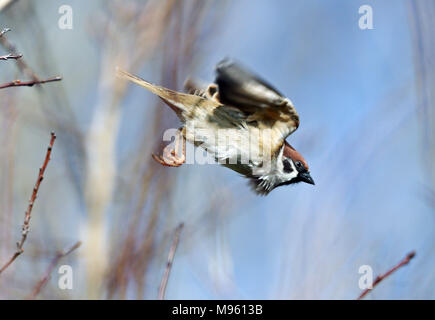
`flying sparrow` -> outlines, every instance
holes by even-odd
[[[186,93],[177,92],[148,82],[124,71],[118,70],[119,75],[147,89],[161,98],[177,115],[183,124],[177,132],[175,147],[169,146],[164,149],[163,156],[152,155],[154,159],[165,166],[179,166],[185,162],[185,144],[186,140],[206,150],[218,163],[235,171],[250,179],[250,183],[255,192],[265,195],[277,187],[302,182],[314,185],[314,181],[310,175],[308,166],[302,155],[284,140],[299,127],[299,117],[291,101],[266,82],[235,62],[225,59],[216,66],[216,78],[214,83],[202,88],[189,79],[185,84]],[[182,147],[181,155],[177,153],[180,143]]]

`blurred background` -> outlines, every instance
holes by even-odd
[[[44,79],[61,74],[63,81],[30,87],[0,89],[0,265],[4,264],[16,250],[25,210],[52,131],[58,136],[32,215],[30,231],[23,254],[0,275],[0,299],[19,299],[28,297],[49,270],[56,252],[82,240],[82,246],[59,261],[35,299],[156,299],[176,226],[184,222],[165,297],[172,299],[354,299],[361,293],[358,270],[362,264],[372,266],[374,277],[392,267],[413,249],[416,257],[373,290],[366,299],[435,299],[435,134],[435,40],[434,35],[435,3],[430,1],[364,0],[257,1],[165,0],[60,1],[1,0],[0,5],[0,29],[11,28],[1,42],[0,55],[9,54],[13,44],[28,68],[13,60],[0,61],[0,83],[31,79],[32,73]],[[117,65],[154,83],[180,90],[188,75],[212,82],[215,64],[224,57],[235,58],[267,79],[294,102],[301,118],[301,127],[287,140],[306,157],[316,184],[278,188],[266,197],[256,196],[238,174],[217,165],[185,165],[178,168],[165,168],[152,161],[151,152],[161,152],[163,131],[180,125],[170,109],[148,91],[114,77]],[[75,282],[72,290],[58,289],[58,265],[71,265]],[[368,4],[373,8],[373,30],[359,29],[359,7]],[[60,5],[72,7],[73,26],[70,30],[59,29]]]

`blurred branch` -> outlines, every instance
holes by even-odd
[[[82,169],[84,153],[83,136],[83,131],[80,124],[77,120],[76,111],[72,109],[69,93],[63,85],[56,85],[55,90],[42,90],[45,86],[37,86],[36,91],[39,101],[36,107],[41,110],[44,115],[44,121],[54,132],[62,132],[62,143],[58,144],[57,152],[62,153],[62,158],[67,167],[67,175],[65,180],[71,181],[77,195],[83,197],[80,190],[83,180],[84,173]],[[16,9],[13,5],[8,7],[13,17],[14,12],[19,12],[19,16],[26,21],[26,30],[31,30],[31,32],[23,32],[22,37],[28,47],[32,48],[31,55],[32,61],[37,65],[39,69],[48,72],[45,77],[52,75],[57,75],[55,70],[59,69],[58,61],[52,53],[53,44],[49,39],[45,28],[44,15],[40,16],[37,12],[37,8],[44,4],[31,1],[14,1],[17,5]],[[17,66],[21,72],[25,73],[27,80],[36,80],[31,76],[37,72],[32,70],[27,63],[27,67],[19,63],[23,60],[26,62],[28,54],[23,52],[21,48],[14,53],[24,53],[24,57],[16,62]],[[11,43],[0,43],[4,47],[11,46]],[[6,23],[11,20],[5,20],[5,26],[9,26]],[[10,50],[6,53],[12,53]]]
[[[130,70],[138,70],[158,52],[172,25],[170,18],[173,14],[177,1],[173,0],[163,1],[148,1],[145,6],[139,1],[124,1],[111,1],[107,13],[107,26],[101,38],[101,44],[100,73],[97,94],[98,98],[92,113],[87,138],[84,143],[86,149],[84,189],[88,218],[88,222],[84,227],[84,233],[89,235],[84,244],[83,254],[89,266],[86,270],[88,297],[94,299],[100,297],[107,272],[109,255],[105,230],[105,226],[109,225],[106,221],[106,213],[113,200],[114,195],[120,168],[117,163],[117,143],[122,117],[121,102],[125,96],[128,88],[126,83],[119,81],[114,77],[114,65],[119,65]],[[139,250],[140,256],[144,255],[147,259],[137,259],[129,252],[122,252],[117,260],[118,264],[112,267],[115,271],[109,282],[109,297],[117,291],[121,298],[125,296],[130,276],[144,277],[138,274],[140,270],[147,270],[153,248],[154,239],[154,227],[157,223],[159,215],[155,217],[148,215],[144,212],[142,217],[149,217],[150,228],[153,232],[145,235],[143,243]],[[130,230],[132,237],[127,235],[125,245],[130,247],[138,235]],[[139,226],[135,224],[135,230],[141,230]],[[118,248],[109,250],[119,252]]]
[[[155,277],[151,273],[153,261],[162,254],[167,257],[167,242],[172,243],[174,235],[173,227],[163,233],[158,231],[160,222],[166,224],[175,211],[172,200],[177,196],[176,180],[179,174],[166,171],[155,165],[153,161],[144,161],[143,154],[150,154],[153,148],[160,148],[163,142],[157,140],[138,139],[136,148],[132,148],[120,162],[126,162],[118,166],[120,172],[115,194],[122,194],[128,209],[119,210],[119,223],[125,223],[125,211],[132,211],[129,231],[111,249],[117,256],[115,262],[109,266],[108,297],[122,299],[132,295],[132,291],[128,290],[130,283],[136,288],[136,299],[143,299],[152,288],[159,287],[159,293],[166,291],[164,281],[168,281],[169,274],[155,283]],[[196,0],[184,2],[169,0],[167,1],[149,1],[143,10],[138,1],[133,1],[132,11],[125,11],[125,1],[113,2],[118,4],[114,9],[115,15],[121,18],[122,34],[116,26],[101,36],[112,47],[121,38],[120,49],[114,53],[124,52],[127,58],[117,63],[125,68],[139,72],[143,64],[154,65],[156,60],[161,63],[159,84],[172,88],[181,88],[181,80],[194,71],[205,52],[206,43],[212,43],[217,34],[216,29],[217,24],[222,22],[222,5],[225,1],[211,2]],[[153,136],[161,136],[165,128],[174,128],[177,122],[176,116],[160,103],[156,102],[155,107],[150,112],[151,118],[142,123],[146,130],[143,134]],[[107,59],[113,73],[114,58]],[[126,43],[126,34],[135,36]],[[101,158],[106,166],[107,156]],[[106,34],[112,35],[115,39],[108,38]],[[120,16],[118,12],[125,12]],[[109,131],[114,131],[106,126]]]
[[[6,50],[10,52],[9,54],[4,56],[0,56],[0,60],[4,60],[13,59],[17,60],[17,64],[20,70],[24,73],[31,77],[32,81],[25,81],[17,80],[5,83],[0,85],[0,89],[11,87],[29,86],[30,87],[36,84],[41,84],[58,81],[62,80],[62,77],[58,76],[43,80],[39,78],[22,58],[22,54],[18,53],[15,46],[8,41],[4,35],[6,33],[12,29],[6,28],[0,32],[0,43]]]
[[[14,55],[19,55],[15,46],[10,41],[9,43],[8,39],[3,35],[12,29],[8,28],[4,28],[0,33],[0,43],[5,49],[5,50]],[[36,74],[23,59],[19,59],[18,61],[17,59],[17,65],[21,72],[25,73],[26,74],[34,81],[40,81],[39,77]]]
[[[15,0],[0,0],[0,12],[5,9],[13,3],[17,1]]]
[[[5,60],[14,59],[16,60],[21,58],[22,56],[22,54],[17,55],[11,54],[7,54],[9,55],[0,56],[0,60]]]
[[[410,26],[413,43],[415,77],[415,87],[417,95],[417,108],[422,131],[422,140],[423,144],[422,149],[424,157],[424,162],[426,166],[425,175],[429,178],[432,185],[435,185],[435,167],[433,159],[435,154],[434,140],[435,116],[434,110],[435,104],[435,85],[435,77],[433,72],[435,65],[435,41],[433,35],[435,15],[435,3],[432,1],[407,1],[408,6]]]
[[[412,251],[401,261],[399,263],[384,274],[376,277],[375,281],[373,282],[372,289],[365,289],[360,295],[357,299],[358,300],[359,300],[365,297],[370,291],[374,289],[376,285],[377,285],[383,280],[389,276],[397,270],[403,266],[408,264],[409,263],[411,259],[415,257],[416,253],[415,251]]]
[[[81,246],[81,241],[78,241],[71,247],[65,251],[63,251],[57,252],[56,256],[54,257],[46,271],[42,279],[37,283],[32,292],[28,297],[27,299],[33,299],[37,296],[48,281],[53,270],[62,258],[68,255],[75,250]]]
[[[27,81],[15,80],[7,83],[1,84],[0,85],[0,89],[2,89],[10,87],[17,87],[26,86],[31,87],[36,84],[42,84],[51,82],[60,81],[62,80],[62,77],[58,76],[44,80],[35,80]]]
[[[44,177],[44,174],[48,164],[52,150],[56,137],[55,133],[52,131],[50,142],[47,150],[45,159],[43,164],[39,171],[38,177],[33,190],[29,203],[28,207],[25,214],[24,222],[22,228],[22,235],[21,239],[17,244],[17,249],[10,259],[0,270],[0,276],[3,271],[7,269],[15,260],[19,256],[24,252],[23,246],[27,238],[27,235],[29,231],[31,215],[34,203],[35,202],[40,185]]]
[[[175,255],[178,245],[180,237],[181,232],[185,224],[181,223],[176,229],[172,245],[169,252],[168,259],[165,272],[160,285],[158,298],[159,300],[163,300],[165,296],[166,289],[170,273]]]
[[[9,28],[4,28],[4,30],[3,28],[1,32],[0,30],[0,37],[3,37],[4,34],[12,30]]]

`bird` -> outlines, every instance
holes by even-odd
[[[177,167],[186,162],[186,141],[204,149],[218,163],[236,172],[249,179],[249,183],[254,192],[260,195],[267,195],[277,187],[303,182],[314,185],[307,162],[299,152],[285,140],[299,127],[299,116],[291,100],[282,94],[270,84],[241,64],[231,59],[226,58],[218,63],[215,68],[216,76],[214,82],[206,86],[191,79],[186,80],[184,87],[185,92],[180,92],[157,85],[117,68],[117,75],[147,89],[162,99],[176,114],[182,123],[176,134],[175,142],[165,148],[162,155],[151,154],[157,162],[165,166]]]

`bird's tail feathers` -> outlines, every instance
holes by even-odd
[[[159,96],[172,109],[180,116],[185,112],[189,113],[191,111],[195,108],[201,105],[203,109],[204,108],[214,108],[221,105],[219,102],[206,98],[202,96],[178,92],[161,86],[155,85],[129,73],[118,68],[117,69],[117,74],[118,76],[133,82],[147,89],[153,93]]]
[[[168,104],[177,114],[181,111],[187,110],[186,106],[183,102],[185,99],[186,94],[181,93],[168,89],[164,87],[153,84],[143,79],[129,73],[121,69],[117,68],[117,75],[120,77],[133,82],[145,88],[158,96]]]

